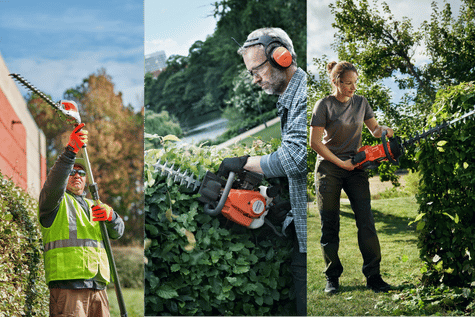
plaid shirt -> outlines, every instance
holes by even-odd
[[[295,227],[299,243],[299,251],[306,254],[307,228],[307,223],[306,219],[307,213],[307,193],[306,189],[307,173],[307,136],[306,121],[307,95],[306,74],[302,69],[298,68],[291,79],[285,91],[279,98],[277,103],[278,113],[281,119],[281,124],[282,142],[277,151],[269,155],[265,156],[261,159],[261,166],[266,177],[272,177],[287,176],[289,181],[290,199],[292,209],[288,215],[284,222],[284,231],[293,220]]]

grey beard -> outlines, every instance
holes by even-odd
[[[268,88],[264,89],[265,92],[270,95],[280,95],[284,93],[286,85],[286,79],[285,72],[275,68],[273,68],[272,71],[271,76],[269,81],[270,83]]]

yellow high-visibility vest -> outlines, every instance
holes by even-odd
[[[54,222],[49,228],[41,227],[43,237],[46,283],[57,280],[89,279],[94,277],[98,280],[106,284],[110,283],[110,273],[109,264],[103,241],[99,223],[92,220],[92,209],[93,201],[89,199],[85,199],[89,208],[89,218],[84,210],[72,195],[65,193]]]

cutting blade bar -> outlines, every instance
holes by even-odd
[[[188,171],[181,171],[181,168],[175,169],[174,164],[169,165],[166,160],[163,164],[160,159],[158,162],[154,164],[155,170],[159,170],[161,177],[165,175],[179,185],[183,185],[195,191],[197,189],[201,186],[201,182],[197,179],[195,179],[192,173],[188,174]]]
[[[423,131],[420,135],[418,131],[414,136],[411,136],[408,140],[403,140],[402,143],[403,147],[406,147],[411,145],[415,143],[416,142],[420,142],[421,139],[426,139],[431,135],[435,134],[439,134],[441,131],[446,129],[450,126],[475,114],[475,108],[471,111],[466,113],[460,117],[447,122],[446,120],[442,123],[432,128],[427,131]]]
[[[43,100],[56,109],[59,107],[49,98],[42,92],[18,74],[13,73],[9,74],[9,75],[20,83],[31,91],[33,92],[43,99]]]

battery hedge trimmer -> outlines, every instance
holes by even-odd
[[[373,169],[377,167],[381,161],[388,161],[395,165],[399,165],[399,158],[404,154],[405,148],[414,144],[422,139],[426,139],[433,134],[438,134],[443,130],[456,123],[467,118],[475,113],[475,109],[457,118],[448,122],[446,121],[426,131],[424,131],[420,134],[418,132],[413,136],[403,140],[397,136],[392,137],[386,142],[386,137],[387,131],[383,131],[381,138],[382,143],[374,146],[367,145],[360,148],[356,154],[352,158],[352,164],[356,165],[356,168],[367,169],[365,168]]]
[[[63,121],[64,121],[75,126],[81,124],[81,120],[77,105],[74,101],[62,100],[55,103],[38,89],[28,82],[18,74],[11,73],[10,76],[44,100],[48,104],[53,107]],[[113,279],[121,316],[126,317],[127,315],[126,309],[117,272],[116,266],[112,252],[109,238],[104,221],[100,221],[100,227],[103,238],[104,245],[108,258],[111,269]],[[82,153],[85,164],[86,171],[89,182],[89,189],[96,204],[100,203],[98,187],[94,180],[89,159],[88,156],[86,147],[83,147]]]
[[[156,170],[160,171],[160,176],[166,176],[175,182],[193,191],[197,190],[200,195],[198,200],[204,204],[204,212],[209,215],[214,216],[221,214],[228,219],[247,228],[254,229],[260,228],[264,224],[268,224],[278,236],[283,236],[275,228],[273,224],[266,217],[270,211],[274,219],[283,219],[290,208],[286,202],[280,200],[278,196],[280,190],[278,186],[258,186],[263,179],[263,175],[258,173],[244,170],[239,173],[229,172],[228,178],[224,179],[208,170],[201,181],[195,178],[193,174],[188,175],[187,171],[182,172],[180,168],[174,170],[174,164],[158,161],[154,166]]]

